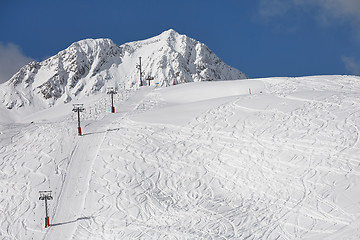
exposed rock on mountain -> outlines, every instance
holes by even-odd
[[[78,98],[106,91],[107,87],[124,88],[138,88],[140,84],[139,70],[135,67],[139,62],[139,56],[142,60],[143,84],[148,86],[147,77],[153,77],[151,84],[157,84],[161,86],[168,86],[181,83],[203,81],[241,79],[246,78],[245,74],[227,65],[216,56],[206,45],[184,35],[179,34],[173,30],[168,30],[157,36],[146,40],[127,43],[119,46],[109,39],[88,39],[76,42],[64,50],[42,62],[32,62],[22,68],[7,82],[0,85],[1,101],[5,107],[11,109],[36,104],[43,109],[61,102],[66,103]]]

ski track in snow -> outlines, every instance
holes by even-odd
[[[357,114],[358,104],[346,110],[354,112],[347,118],[339,120],[332,112],[341,111],[342,101],[335,96],[316,100],[287,97],[299,101],[299,108],[286,112],[281,112],[276,109],[263,111],[246,109],[256,115],[242,119],[242,97],[234,101],[211,110],[198,117],[186,127],[161,126],[135,123],[129,120],[118,122],[118,132],[108,133],[101,149],[90,183],[93,188],[86,201],[98,211],[92,212],[84,211],[83,215],[93,217],[88,222],[80,224],[75,235],[77,239],[95,238],[106,239],[115,236],[125,238],[153,239],[172,238],[176,239],[191,238],[220,239],[289,239],[309,237],[320,238],[336,231],[352,222],[352,212],[337,204],[338,199],[349,193],[349,205],[359,211],[359,206],[354,198],[358,192],[356,182],[359,176],[359,159],[350,158],[352,151],[358,151],[358,130],[355,123]],[[286,86],[291,91],[293,86]],[[260,121],[257,126],[256,119]]]
[[[90,111],[85,112],[87,134],[80,139],[73,139],[75,124],[68,126],[64,123],[17,125],[2,126],[0,155],[3,160],[0,165],[0,184],[2,193],[0,197],[0,235],[2,239],[65,239],[324,239],[336,235],[353,239],[359,238],[360,205],[359,201],[360,157],[359,129],[360,125],[360,83],[343,78],[328,82],[323,78],[314,77],[311,81],[299,78],[267,84],[266,93],[235,97],[223,104],[209,109],[183,126],[131,121],[131,116],[161,106],[161,100],[154,94],[143,100],[145,92],[136,98],[138,105],[128,106],[126,111],[109,116],[105,114],[93,121]],[[50,202],[51,219],[55,225],[46,230],[42,229],[44,209],[43,203],[38,200],[38,190],[53,189],[55,199]],[[89,109],[94,113],[106,107],[104,99]],[[73,149],[70,155],[63,149]],[[56,177],[49,178],[55,171]],[[68,134],[59,132],[60,128]]]
[[[22,239],[22,237],[29,239],[38,239],[42,234],[42,228],[44,216],[44,207],[42,202],[36,201],[39,197],[38,191],[43,190],[49,190],[51,186],[56,186],[56,183],[62,178],[60,173],[55,174],[57,169],[66,159],[66,153],[61,152],[61,148],[57,148],[58,143],[64,140],[58,129],[68,133],[70,130],[65,124],[57,123],[51,124],[29,124],[9,125],[1,126],[3,134],[7,138],[0,138],[1,144],[1,148],[0,152],[2,161],[0,165],[0,179],[1,193],[0,197],[1,209],[0,220],[1,228],[0,228],[2,239]],[[47,177],[52,174],[52,179]]]

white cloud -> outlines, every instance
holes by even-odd
[[[319,19],[323,23],[332,23],[333,25],[334,21],[344,23],[350,23],[360,38],[360,0],[286,0],[260,0],[259,8],[259,12],[261,16],[268,18],[269,17],[280,16],[284,14],[288,11],[298,10],[300,9],[305,10],[311,8],[316,10],[314,18]]]
[[[352,74],[356,75],[360,75],[360,61],[358,61],[353,57],[348,57],[344,56],[343,55],[342,60],[344,63],[347,70]]]
[[[295,0],[296,3],[300,5],[304,5],[304,4],[317,6],[320,10],[320,14],[321,14],[326,18],[332,18],[338,20],[348,21],[356,25],[360,22],[360,0],[305,0],[299,1],[301,0]]]
[[[0,42],[0,84],[8,80],[23,66],[32,61],[34,59],[24,56],[17,45],[11,43],[5,44],[4,44]]]
[[[267,18],[268,17],[272,17],[284,14],[286,12],[290,9],[291,5],[292,5],[290,1],[286,0],[269,0],[271,1],[265,0],[261,0],[260,2],[259,11],[260,15]]]

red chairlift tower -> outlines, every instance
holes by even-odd
[[[111,94],[111,113],[115,113],[114,101],[113,96],[114,94],[118,94],[117,93],[114,89],[113,87],[109,88],[108,87],[108,91],[107,94]]]
[[[50,227],[50,223],[48,213],[47,201],[50,200],[54,199],[53,198],[51,195],[51,192],[53,191],[39,191],[40,195],[39,200],[44,200],[45,202],[45,215],[46,213],[45,220],[45,228]]]
[[[82,136],[82,133],[80,123],[80,112],[82,112],[86,109],[83,108],[83,104],[73,104],[73,108],[74,107],[72,111],[75,112],[77,112],[78,118],[78,135],[81,136]]]

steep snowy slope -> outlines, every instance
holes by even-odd
[[[352,76],[318,76],[299,78],[276,78],[236,81],[198,82],[163,88],[145,88],[119,93],[115,100],[117,113],[111,114],[106,93],[88,99],[83,116],[83,137],[76,137],[76,119],[69,109],[54,118],[54,107],[24,119],[24,123],[0,124],[0,239],[43,239],[47,240],[88,239],[331,239],[360,239],[360,233],[360,119],[360,78]],[[54,199],[49,202],[50,228],[44,229],[44,203],[39,200],[39,190],[52,190]]]
[[[66,103],[82,97],[105,92],[108,87],[135,89],[139,87],[140,83],[139,71],[136,67],[142,57],[142,64],[143,80],[150,76],[154,78],[152,85],[167,86],[187,82],[238,79],[246,78],[246,75],[235,69],[228,66],[223,62],[209,49],[203,44],[184,35],[179,34],[173,30],[168,30],[158,36],[145,40],[128,43],[118,46],[109,39],[87,39],[74,43],[66,49],[42,62],[33,62],[23,67],[6,83],[0,85],[0,101],[7,109],[20,108],[30,106],[35,106],[41,109],[61,103]],[[147,86],[147,80],[142,83]]]

